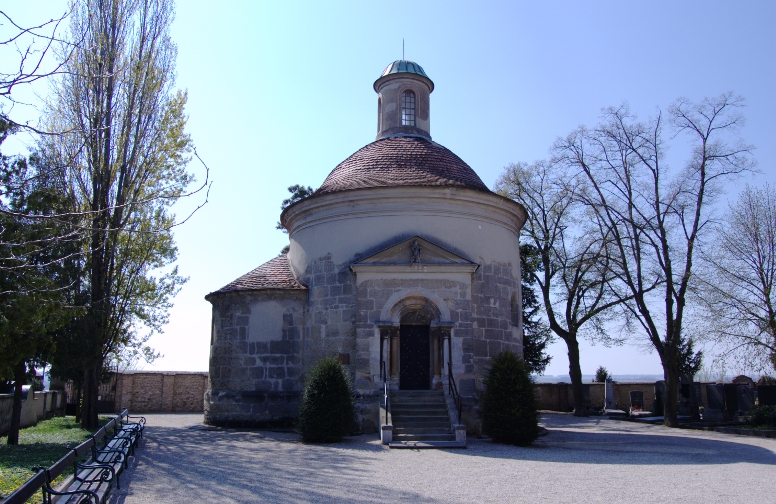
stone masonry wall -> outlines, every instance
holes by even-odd
[[[116,410],[120,411],[126,408],[132,413],[153,412],[203,412],[203,400],[207,385],[208,372],[154,372],[130,371],[119,373],[116,385]]]
[[[338,356],[349,371],[352,380],[357,381],[357,369],[359,369],[359,358],[356,353],[356,297],[355,276],[350,270],[350,264],[334,264],[329,254],[309,263],[301,281],[309,288],[308,322],[305,328],[304,347],[304,367],[305,371],[315,364],[321,357]],[[369,393],[363,394],[356,390],[357,430],[364,433],[377,432],[376,420],[379,408],[377,396]]]
[[[472,345],[473,365],[467,368],[468,373],[459,386],[463,404],[462,415],[462,422],[467,425],[467,431],[472,434],[481,434],[481,404],[475,392],[483,390],[482,383],[493,356],[504,350],[509,350],[522,356],[521,341],[514,337],[512,329],[512,318],[510,302],[512,294],[516,292],[519,300],[519,283],[515,278],[512,264],[492,263],[483,265],[475,272],[472,284]]]
[[[483,379],[492,357],[505,349],[523,355],[518,341],[514,341],[512,331],[510,301],[512,294],[519,291],[519,283],[515,278],[520,276],[514,274],[512,264],[491,263],[483,265],[477,270],[472,286],[472,304],[474,312],[472,316],[473,351],[474,367],[472,371],[477,378],[476,388],[481,389],[479,381]],[[468,391],[474,389],[475,383],[464,383],[461,388]]]
[[[329,254],[308,264],[306,271],[301,280],[309,289],[308,323],[305,328],[304,349],[305,360],[304,365],[306,371],[322,357],[348,354],[352,374],[355,364],[355,343],[356,306],[354,277],[347,264],[334,265]]]
[[[298,405],[302,388],[302,368],[301,347],[307,291],[265,290],[224,294],[211,298],[213,305],[213,331],[211,347],[209,388],[205,396],[205,422],[212,424],[250,425],[290,424],[298,414]],[[277,334],[262,334],[272,323],[277,323]],[[265,307],[269,312],[262,312]]]

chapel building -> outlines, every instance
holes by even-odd
[[[519,233],[527,214],[522,205],[490,191],[474,171],[451,151],[432,140],[430,133],[430,97],[435,85],[417,63],[402,60],[391,63],[373,85],[378,97],[377,138],[335,167],[315,193],[285,208],[280,219],[290,236],[290,250],[205,297],[213,305],[209,381],[205,399],[205,422],[218,425],[262,425],[294,422],[307,370],[322,356],[335,356],[350,370],[357,396],[358,430],[375,433],[387,420],[380,411],[385,391],[428,391],[446,395],[450,404],[452,377],[463,406],[460,422],[472,433],[480,433],[479,398],[485,373],[492,356],[505,349],[522,355]]]

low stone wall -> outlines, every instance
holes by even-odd
[[[115,408],[117,412],[127,408],[131,413],[154,412],[203,412],[204,396],[207,386],[208,372],[167,372],[127,371],[119,374],[116,385],[116,395]]]
[[[570,383],[537,383],[536,388],[536,396],[539,409],[552,411],[571,412],[574,407],[572,387]],[[615,408],[619,409],[628,410],[630,406],[630,391],[644,391],[644,410],[652,411],[655,398],[654,387],[656,382],[615,382],[613,386],[615,402]],[[593,409],[603,409],[605,388],[604,383],[598,382],[584,383],[583,386],[589,389],[590,404]],[[705,401],[705,389],[703,392]]]
[[[21,428],[36,425],[39,420],[49,418],[58,414],[64,414],[65,401],[66,396],[64,391],[55,391],[35,392],[30,390],[27,399],[22,401]],[[0,394],[0,436],[6,435],[9,431],[11,420],[13,404],[13,394]]]
[[[571,383],[535,383],[538,408],[542,410],[568,412],[573,411],[573,395]],[[628,411],[630,404],[630,391],[642,391],[644,395],[644,411],[653,411],[655,396],[655,382],[613,382],[613,389],[616,409]],[[605,388],[604,383],[598,382],[582,384],[589,390],[590,404],[593,409],[603,409]],[[713,382],[702,382],[700,404],[702,406],[708,404],[706,385]],[[662,415],[662,411],[656,413]]]

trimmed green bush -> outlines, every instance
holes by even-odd
[[[351,431],[355,421],[355,414],[352,385],[346,370],[335,357],[322,358],[309,372],[300,407],[298,430],[305,441],[321,443],[335,442],[340,440]]]
[[[484,384],[485,388],[483,399],[483,431],[497,442],[521,446],[528,446],[539,436],[538,415],[533,383],[530,377],[529,368],[519,356],[509,351],[504,351],[494,356]]]

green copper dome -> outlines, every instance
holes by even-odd
[[[390,76],[400,74],[413,74],[421,77],[426,80],[429,87],[430,93],[434,88],[434,84],[420,65],[412,61],[404,60],[397,60],[387,66],[375,83],[374,87],[377,92],[377,83]]]
[[[410,73],[420,75],[430,79],[419,64],[406,60],[397,60],[390,64],[386,68],[382,73],[381,76],[385,76],[389,74],[402,73]]]

